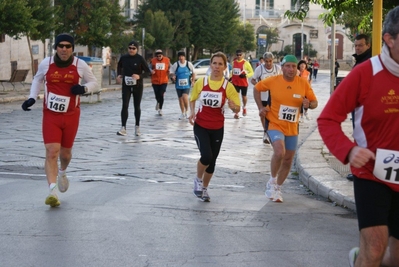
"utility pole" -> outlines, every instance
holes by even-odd
[[[336,33],[335,26],[335,18],[332,23],[331,30],[330,41],[331,39],[330,46],[330,56],[331,54],[330,61],[330,94],[332,94],[334,90],[335,82],[335,56],[336,58],[335,51],[335,31]]]
[[[302,20],[301,27],[301,61],[303,58],[304,49],[304,45],[303,42],[304,44],[303,29],[303,22]]]

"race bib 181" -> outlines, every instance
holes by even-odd
[[[288,121],[294,123],[296,122],[298,117],[299,109],[298,107],[294,107],[282,105],[280,105],[279,114],[279,119],[281,120]]]

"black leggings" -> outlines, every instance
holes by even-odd
[[[126,125],[128,117],[128,109],[131,96],[133,94],[134,113],[135,115],[135,125],[138,126],[140,125],[141,109],[140,105],[143,93],[143,84],[139,84],[135,86],[130,86],[122,85],[122,103],[121,118],[122,126],[126,127]]]
[[[194,124],[194,131],[195,139],[201,155],[200,161],[203,165],[208,166],[206,172],[213,175],[215,168],[216,160],[219,154],[223,139],[224,133],[224,126],[220,129],[214,130],[206,129],[202,127],[197,124]]]
[[[163,84],[157,85],[156,84],[152,84],[155,96],[157,103],[159,103],[159,109],[162,109],[164,101],[164,95],[166,91],[167,85],[167,83]]]

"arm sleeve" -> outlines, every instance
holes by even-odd
[[[240,96],[238,92],[236,90],[234,86],[230,83],[228,83],[226,91],[226,95],[228,99],[232,100],[236,105],[240,107],[241,105],[240,100]]]
[[[254,73],[253,69],[251,65],[248,61],[245,61],[244,66],[244,68],[246,72],[247,78],[251,78],[252,77]]]
[[[80,76],[85,82],[83,85],[87,87],[88,91],[88,92],[92,92],[96,90],[97,87],[98,89],[98,82],[92,71],[85,61],[78,59],[78,71]]]
[[[38,71],[34,77],[31,85],[29,98],[37,99],[37,97],[39,93],[44,80],[44,76],[45,76],[48,70],[50,62],[50,58],[46,58],[39,64]]]

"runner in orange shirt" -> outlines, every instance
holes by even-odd
[[[163,105],[164,101],[164,94],[165,94],[169,78],[170,60],[168,57],[163,56],[162,50],[158,49],[155,53],[156,57],[151,60],[151,80],[155,96],[157,102],[156,107],[157,112],[161,116],[163,115],[162,110]]]
[[[271,161],[271,177],[266,186],[265,195],[275,202],[283,202],[281,191],[281,187],[288,175],[296,149],[298,140],[298,119],[302,105],[307,108],[313,109],[317,107],[318,103],[317,99],[313,91],[308,82],[297,76],[297,60],[295,56],[291,55],[286,55],[282,62],[282,75],[270,77],[259,82],[255,86],[254,95],[255,101],[258,107],[260,116],[264,116],[269,122],[268,130],[267,132],[274,151]],[[263,107],[260,93],[264,91],[269,91],[270,106]]]

